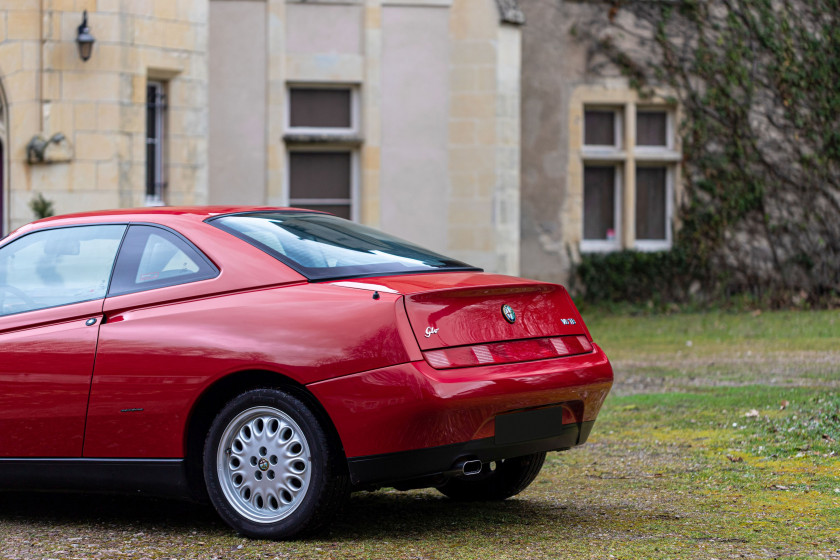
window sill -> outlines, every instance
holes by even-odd
[[[158,207],[167,205],[162,199],[158,197],[146,196],[144,203],[144,206],[149,207]]]
[[[286,133],[283,137],[285,144],[339,144],[347,146],[357,146],[363,143],[363,138],[355,134],[308,133]]]
[[[637,148],[634,155],[637,162],[678,162],[682,161],[682,157],[681,153],[665,148],[657,148]]]
[[[618,251],[622,249],[620,241],[616,240],[582,240],[580,243],[580,253],[602,253]]]
[[[610,162],[617,161],[622,161],[626,159],[627,155],[625,150],[605,148],[596,148],[588,146],[585,146],[581,151],[582,158],[587,161],[606,161]]]
[[[656,252],[667,251],[672,248],[672,243],[667,240],[637,240],[634,245],[634,249],[643,252]]]

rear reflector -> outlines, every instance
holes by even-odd
[[[436,369],[443,369],[539,360],[592,352],[592,346],[586,336],[580,335],[544,338],[466,346],[426,351],[423,354],[427,362]]]

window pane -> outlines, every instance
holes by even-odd
[[[636,238],[642,240],[666,240],[667,172],[666,167],[639,167],[636,171]]]
[[[585,111],[585,127],[584,144],[589,145],[616,146],[615,125],[616,113],[613,111]]]
[[[164,181],[163,172],[164,132],[164,115],[166,103],[162,82],[150,82],[147,86],[146,113],[146,192],[147,200],[161,200]]]
[[[615,222],[615,195],[616,167],[598,167],[586,166],[584,172],[584,239],[591,240],[612,240],[616,239]]]
[[[667,146],[667,113],[663,111],[639,111],[637,114],[637,127],[636,142],[638,146]]]
[[[156,110],[158,91],[157,85],[153,84],[147,86],[147,92],[146,109],[147,107],[146,122],[147,140],[154,140],[158,137],[157,129]]]
[[[290,93],[290,127],[314,127],[347,128],[352,127],[351,94],[351,89],[337,89],[291,88]]]
[[[109,296],[187,283],[212,278],[217,275],[216,269],[193,247],[177,235],[165,229],[151,226],[132,225],[122,245],[115,269]]]
[[[150,197],[156,196],[156,171],[157,167],[156,158],[156,145],[147,142],[146,149],[146,195]]]
[[[199,268],[197,264],[172,242],[167,240],[161,234],[153,233],[148,236],[144,250],[142,254],[136,275],[136,283],[140,284],[164,278],[169,278],[188,275],[198,272]]]
[[[309,279],[352,277],[366,275],[475,269],[464,263],[441,255],[373,229],[330,215],[292,211],[277,211],[221,216],[209,222],[215,226],[250,243],[300,272]]]
[[[290,199],[351,199],[351,152],[317,152],[290,152]]]
[[[4,315],[99,299],[105,296],[113,263],[126,226],[122,225],[107,225],[64,228],[33,233],[11,243],[0,250],[0,315]]]

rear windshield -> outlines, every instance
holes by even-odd
[[[341,278],[436,271],[481,270],[464,263],[441,255],[379,231],[327,214],[292,211],[278,211],[228,215],[209,219],[209,223],[250,243],[288,265],[312,281]]]

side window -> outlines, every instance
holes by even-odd
[[[126,225],[100,225],[62,228],[35,232],[20,238],[0,248],[0,315],[7,315],[103,298],[108,287],[108,282],[117,252],[126,229]]]
[[[111,296],[188,283],[215,277],[218,273],[215,267],[196,249],[177,235],[165,229],[152,226],[131,225],[121,248],[108,296]]]

